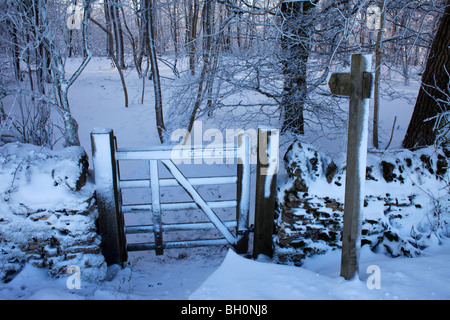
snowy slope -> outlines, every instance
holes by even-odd
[[[450,280],[447,268],[450,258],[450,250],[447,246],[438,249],[431,254],[415,259],[403,258],[393,259],[380,255],[374,254],[368,250],[363,250],[360,268],[360,279],[355,279],[348,281],[339,276],[340,253],[336,252],[322,256],[313,258],[307,262],[305,267],[299,268],[273,264],[268,261],[264,262],[245,259],[231,251],[229,252],[220,268],[203,283],[189,298],[198,300],[207,299],[231,300],[235,299],[266,300],[292,300],[365,299],[406,299],[410,300],[433,299],[450,299],[450,288],[446,285]],[[372,272],[365,273],[372,264],[380,267],[380,289],[370,289],[372,281]]]

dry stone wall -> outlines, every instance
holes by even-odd
[[[71,147],[57,152],[27,144],[11,143],[0,147],[0,281],[8,282],[28,263],[41,268],[46,268],[52,276],[59,276],[65,273],[69,266],[76,265],[82,270],[81,274],[84,279],[94,281],[103,279],[106,273],[106,265],[100,250],[100,241],[96,226],[97,212],[94,194],[94,186],[88,179],[88,158],[82,147]]]
[[[449,237],[447,226],[449,219],[449,185],[448,160],[450,153],[446,148],[437,150],[431,147],[414,152],[405,151],[368,154],[361,244],[369,246],[371,250],[388,254],[393,257],[402,256],[412,257],[418,255],[433,241],[438,241],[442,237]],[[300,265],[306,257],[342,248],[341,236],[344,208],[345,164],[337,164],[327,157],[321,154],[310,145],[296,141],[289,148],[284,158],[285,167],[289,178],[278,190],[275,247],[275,258],[281,263]]]

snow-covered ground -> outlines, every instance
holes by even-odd
[[[165,256],[157,256],[152,252],[134,252],[129,254],[129,260],[124,269],[118,270],[113,267],[109,269],[110,278],[100,283],[81,282],[80,289],[68,289],[68,274],[56,278],[50,277],[45,270],[28,265],[9,283],[0,284],[0,299],[174,299],[178,300],[193,299],[201,300],[212,299],[389,299],[450,299],[450,273],[447,268],[450,263],[450,240],[443,239],[441,245],[437,244],[424,250],[422,256],[415,258],[392,258],[371,252],[363,247],[361,258],[359,278],[348,281],[339,276],[340,262],[340,251],[335,251],[308,259],[301,268],[274,264],[268,257],[260,257],[257,261],[246,259],[223,247],[166,250]],[[91,155],[90,132],[97,127],[113,128],[120,147],[148,146],[158,144],[154,118],[153,97],[150,82],[147,83],[146,100],[144,105],[139,104],[140,94],[140,82],[133,71],[127,72],[127,82],[130,98],[130,108],[124,108],[122,90],[118,74],[105,59],[95,58],[72,88],[69,95],[72,111],[79,124],[80,139],[87,153]],[[414,106],[398,99],[382,103],[382,138],[385,145],[388,140],[394,116],[398,116],[391,148],[399,147]],[[345,142],[312,137],[319,149],[338,155],[345,147]],[[407,88],[398,81],[398,90],[409,93],[412,99],[417,94],[418,84],[413,81]],[[162,68],[163,76],[172,76],[169,69]],[[284,176],[281,170],[278,180],[283,182]],[[177,90],[168,85],[165,90]]]
[[[97,284],[81,282],[81,289],[67,289],[67,276],[56,278],[49,278],[45,270],[36,268],[29,265],[9,283],[0,285],[0,299],[73,300],[87,299],[142,300],[188,300],[303,300],[352,299],[397,300],[450,299],[450,275],[448,269],[450,261],[450,245],[448,241],[438,247],[429,249],[419,258],[390,258],[383,255],[373,253],[366,249],[362,250],[360,269],[360,278],[347,281],[339,276],[340,252],[336,251],[307,260],[303,267],[293,267],[274,264],[267,258],[256,261],[243,258],[232,251],[220,251],[208,250],[208,254],[191,253],[184,260],[173,257],[156,257],[148,252],[131,257],[128,267],[118,271],[114,279]],[[373,265],[378,266],[380,271],[379,288],[373,288],[376,284],[373,270],[368,267]]]

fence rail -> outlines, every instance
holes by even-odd
[[[233,184],[237,183],[237,176],[224,176],[222,177],[212,177],[192,178],[188,178],[189,183],[194,186],[207,185],[214,185]],[[135,188],[150,188],[150,179],[137,179],[135,180],[120,180],[120,189]],[[168,187],[179,186],[179,185],[176,179],[166,178],[160,178],[160,187]]]
[[[179,202],[175,203],[164,203],[160,204],[162,210],[170,210],[172,211],[188,209],[197,209],[198,205],[194,202]],[[152,204],[132,204],[128,205],[122,205],[122,209],[124,213],[130,213],[145,212],[152,211]],[[210,201],[206,202],[208,206],[212,209],[223,208],[231,208],[237,206],[237,200],[224,200],[222,201]]]

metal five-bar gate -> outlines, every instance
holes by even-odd
[[[99,230],[102,240],[102,251],[108,264],[121,263],[127,260],[128,251],[154,250],[158,256],[164,253],[164,249],[183,248],[217,245],[230,245],[239,253],[248,253],[251,171],[251,138],[247,135],[239,135],[237,147],[225,147],[207,151],[201,146],[183,147],[183,152],[179,152],[172,146],[161,146],[144,149],[118,149],[113,130],[97,128],[91,133],[91,137],[96,188],[96,195],[99,214],[98,220]],[[271,255],[276,172],[272,168],[278,164],[278,132],[273,130],[259,129],[258,136],[256,191],[255,230],[253,253]],[[229,176],[197,177],[189,178],[184,175],[177,164],[187,160],[194,163],[211,160],[221,163],[229,161],[230,157],[237,162],[237,175]],[[207,185],[224,185],[236,183],[236,200],[206,201],[195,187]],[[167,223],[162,222],[162,211],[199,209],[208,217],[209,222]],[[120,179],[119,161],[142,160],[148,161],[150,174],[148,179]],[[218,229],[222,238],[175,241],[164,241],[164,233],[175,231],[191,231],[202,232],[209,229]],[[122,191],[130,188],[149,188],[151,195],[151,204],[122,204]],[[161,203],[160,187],[182,186],[192,201],[187,202]],[[124,213],[147,212],[152,216],[152,225],[125,225]],[[153,233],[154,242],[136,243],[127,243],[127,234]],[[236,207],[236,220],[223,221],[215,211],[216,209]],[[160,177],[159,162],[167,169],[172,177],[166,178]]]

